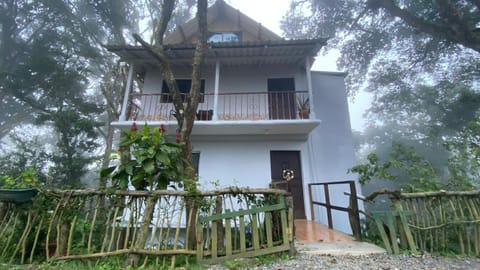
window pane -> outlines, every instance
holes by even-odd
[[[195,175],[198,176],[199,168],[199,162],[200,156],[200,152],[193,152],[192,154],[193,164],[195,172]]]
[[[241,40],[241,33],[239,32],[214,32],[209,34],[208,42],[240,42]]]

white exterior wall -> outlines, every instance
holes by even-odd
[[[245,138],[239,136],[215,137],[193,137],[194,152],[200,152],[199,170],[200,182],[205,189],[214,187],[211,182],[218,181],[221,187],[235,186],[264,188],[268,186],[271,180],[270,151],[300,151],[303,181],[304,205],[307,219],[311,219],[307,184],[311,182],[326,182],[352,180],[356,180],[356,175],[347,174],[347,169],[355,165],[355,157],[353,137],[351,132],[347,98],[344,83],[344,73],[312,72],[313,107],[316,118],[322,121],[320,125],[312,131],[307,140],[300,141],[263,135]],[[296,91],[307,90],[307,84],[304,72],[299,68],[275,66],[256,66],[220,67],[219,93],[267,92],[267,79],[272,78],[283,78],[294,77]],[[160,93],[162,82],[159,71],[148,72],[145,80],[144,93]],[[331,187],[331,204],[347,207],[349,202],[344,192],[349,190],[347,185]],[[345,212],[333,211],[333,224],[336,229],[347,233],[351,233],[348,216]],[[213,93],[215,73],[213,68],[204,72],[205,86],[205,93]],[[327,224],[326,211],[315,210],[315,219],[322,224]],[[213,109],[213,100],[206,99],[204,104],[200,104],[199,109]],[[177,71],[177,79],[188,79],[189,71]],[[323,190],[314,193],[316,200],[325,201]],[[222,99],[219,99],[218,114],[222,109]],[[357,192],[361,193],[360,186],[357,184]],[[259,108],[244,108],[254,110]]]
[[[236,67],[223,67],[220,63],[220,83],[219,88],[221,93],[242,92],[258,92],[267,91],[267,79],[274,78],[287,78],[294,77],[296,90],[307,90],[305,76],[299,69],[291,66],[252,66],[244,65]],[[145,77],[144,86],[144,93],[161,93],[162,79],[160,70],[154,69],[147,72]],[[205,92],[214,94],[214,89],[215,67],[205,68],[202,78],[205,79]],[[189,79],[191,75],[189,70],[183,70],[177,69],[173,71],[176,75],[177,79]]]
[[[362,193],[356,175],[348,174],[347,170],[355,165],[355,154],[353,136],[351,131],[346,90],[344,84],[344,73],[312,72],[313,99],[316,117],[323,122],[311,132],[309,139],[309,144],[311,152],[312,171],[314,176],[312,182],[327,182],[351,180],[357,181],[357,193]],[[348,196],[344,195],[344,191],[349,191],[349,185],[330,187],[331,195],[330,200],[332,204],[347,207],[349,203]],[[349,225],[348,216],[346,212],[333,211],[333,224],[336,229],[347,233],[351,233],[351,229]],[[327,224],[327,220],[326,211],[315,211],[315,219],[321,223]],[[325,201],[323,188],[313,195],[318,199]],[[359,202],[361,209],[364,206]]]
[[[267,188],[271,180],[270,151],[300,151],[301,167],[303,179],[304,198],[308,198],[307,181],[312,176],[308,160],[308,146],[306,141],[269,140],[268,136],[259,136],[248,140],[237,138],[239,139],[222,140],[218,138],[211,141],[193,141],[193,152],[200,152],[199,169],[199,180],[203,189],[207,189],[215,187],[210,183],[217,180],[221,188],[233,186],[259,188]],[[308,213],[308,200],[305,200],[304,207]]]

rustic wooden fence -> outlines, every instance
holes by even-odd
[[[111,192],[95,190],[49,191],[39,193],[32,203],[19,204],[4,204],[0,217],[0,258],[8,263],[30,263],[47,260],[99,259],[112,256],[120,260],[126,260],[132,253],[140,258],[140,264],[154,264],[166,267],[174,267],[179,258],[209,262],[293,250],[293,211],[289,194],[283,190],[265,189],[245,189],[232,188],[212,191],[199,192],[194,195],[181,191],[119,191]],[[189,224],[195,224],[195,239],[187,232]],[[194,211],[189,211],[188,202],[195,201]],[[189,248],[188,242],[194,242],[193,248]]]
[[[382,226],[389,228],[390,238],[390,243],[395,245],[398,237],[403,247],[416,245],[412,248],[433,253],[450,253],[474,256],[480,256],[480,191],[450,192],[445,191],[417,193],[404,193],[388,191],[378,191],[367,197],[368,200],[373,200],[377,195],[388,194],[395,210],[378,213],[377,217],[395,217],[397,221],[395,226],[391,220]],[[408,226],[407,231],[411,236],[411,240],[409,234],[405,235],[405,229],[401,226]]]

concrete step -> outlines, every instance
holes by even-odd
[[[296,242],[295,247],[299,253],[336,256],[345,255],[358,256],[362,255],[381,254],[386,253],[386,250],[380,247],[370,243],[364,242],[353,241],[349,242]]]

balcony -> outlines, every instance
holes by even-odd
[[[308,91],[279,91],[277,92],[247,92],[223,93],[216,95],[212,93],[206,93],[201,95],[195,124],[193,132],[194,135],[227,135],[290,134],[306,135],[321,122],[302,115],[299,111],[299,101],[304,101],[308,107]],[[146,122],[152,125],[163,124],[169,126],[176,125],[175,112],[171,94],[163,93],[161,94],[131,94],[130,99],[130,116],[127,121],[112,123],[118,126],[129,126],[134,120],[138,123]],[[182,99],[186,101],[188,96],[183,94]]]

